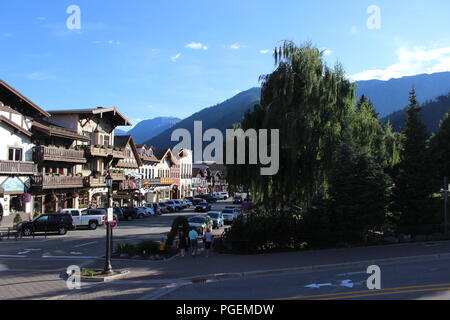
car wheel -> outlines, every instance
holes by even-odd
[[[133,219],[134,218],[130,215],[128,216],[127,217],[127,221],[132,221]]]
[[[142,214],[139,214],[138,218],[140,219],[144,219],[146,217]]]
[[[22,232],[24,236],[31,236],[32,234],[32,229],[30,228],[24,228]]]
[[[89,229],[92,230],[96,230],[98,226],[98,223],[94,221],[89,224]]]
[[[67,228],[63,227],[60,227],[58,230],[58,234],[61,235],[65,235],[67,232]]]

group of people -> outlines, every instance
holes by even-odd
[[[180,251],[180,255],[184,258],[186,251],[190,249],[191,256],[194,257],[197,255],[198,249],[198,245],[199,235],[195,228],[191,228],[188,233],[182,230],[178,233],[177,246]],[[209,257],[209,253],[212,246],[213,241],[214,237],[212,233],[211,229],[207,229],[203,236],[202,240],[203,240],[206,257],[207,258]]]

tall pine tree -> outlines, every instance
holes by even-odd
[[[395,181],[392,210],[399,218],[399,223],[400,231],[415,234],[422,232],[432,221],[433,215],[430,202],[432,191],[432,186],[430,182],[430,174],[427,162],[427,144],[428,134],[425,126],[421,121],[420,117],[421,109],[417,100],[414,88],[410,93],[409,101],[410,103],[407,109],[407,114],[406,125],[403,131],[404,136],[403,149],[400,154],[401,161],[398,166],[398,174]]]

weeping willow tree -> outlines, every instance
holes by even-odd
[[[280,129],[280,168],[275,176],[260,176],[259,165],[231,165],[228,169],[231,174],[232,184],[249,185],[255,200],[262,200],[274,196],[307,207],[316,196],[324,193],[327,188],[327,178],[332,167],[334,149],[340,139],[341,133],[349,115],[353,111],[355,87],[346,77],[343,69],[340,65],[330,68],[323,62],[323,53],[309,43],[297,47],[293,42],[285,42],[274,51],[275,71],[270,74],[261,76],[262,88],[261,102],[250,112],[246,113],[241,124],[242,129]]]

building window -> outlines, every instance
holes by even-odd
[[[22,149],[18,148],[9,148],[9,161],[23,161],[23,153]]]
[[[103,141],[103,145],[108,146],[110,145],[110,136],[108,135],[104,135],[103,138],[104,138]]]

